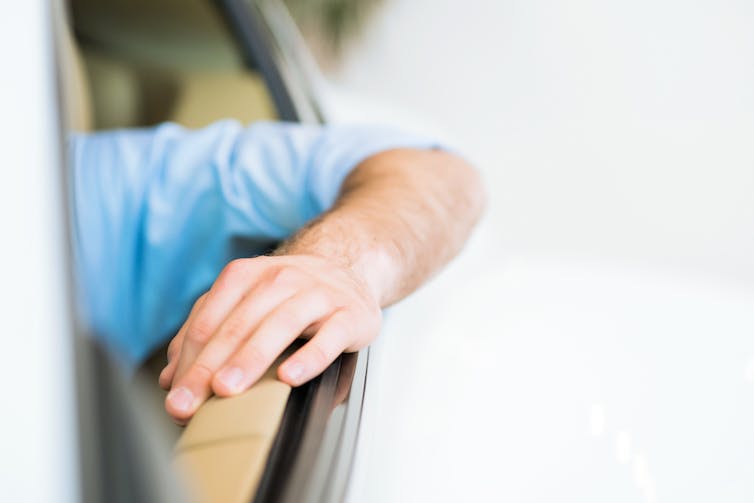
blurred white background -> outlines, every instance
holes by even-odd
[[[630,2],[595,0],[475,0],[392,0],[381,10],[361,43],[352,49],[332,80],[346,90],[409,112],[444,130],[476,160],[486,175],[493,202],[491,210],[505,248],[537,252],[618,257],[660,265],[723,274],[743,280],[754,280],[754,63],[754,4],[745,0],[638,0]]]
[[[754,6],[748,1],[481,0],[390,0],[330,78],[344,118],[397,120],[441,134],[475,160],[485,176],[490,197],[489,213],[464,255],[436,281],[391,312],[386,332],[375,347],[352,501],[750,501],[754,500],[754,250]]]

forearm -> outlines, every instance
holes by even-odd
[[[320,256],[345,266],[362,278],[379,304],[385,307],[408,295],[458,253],[480,215],[484,205],[484,193],[476,171],[462,159],[446,152],[397,149],[375,155],[360,164],[344,182],[340,196],[332,209],[308,225],[276,251],[277,255],[307,254]]]

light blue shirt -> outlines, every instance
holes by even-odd
[[[135,365],[176,333],[196,298],[208,289],[225,264],[233,258],[260,255],[333,205],[345,176],[357,165],[372,154],[393,148],[436,148],[433,141],[382,128],[366,126],[319,126],[284,123],[256,123],[247,127],[228,119],[199,130],[192,130],[170,123],[153,128],[72,135],[68,143],[73,171],[72,188],[74,245],[81,310],[91,332],[102,338],[125,363]]]

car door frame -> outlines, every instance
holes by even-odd
[[[342,501],[346,495],[356,449],[368,371],[369,347],[356,353],[341,355],[323,374],[306,384],[292,390],[255,496],[256,503],[309,501],[314,502]],[[218,0],[217,4],[244,55],[247,66],[261,73],[269,89],[280,120],[322,124],[327,122],[320,91],[323,79],[296,26],[283,3],[277,0]]]

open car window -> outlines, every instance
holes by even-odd
[[[338,358],[323,375],[294,390],[275,378],[274,368],[248,391],[234,398],[208,400],[185,429],[172,425],[162,408],[164,393],[158,389],[155,372],[164,362],[164,349],[157,351],[134,377],[122,372],[116,358],[103,349],[87,334],[79,334],[77,363],[83,497],[88,501],[331,501],[344,499],[356,443],[368,362],[368,350]],[[202,127],[220,119],[233,118],[245,123],[261,120],[323,122],[323,115],[316,97],[313,68],[288,13],[280,2],[173,0],[71,0],[69,18],[60,15],[58,55],[68,130],[87,131],[148,126],[170,121],[189,127]]]

